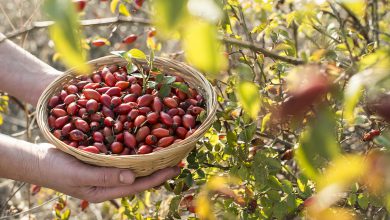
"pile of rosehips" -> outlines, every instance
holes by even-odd
[[[48,104],[49,111],[48,124],[54,136],[70,146],[94,153],[129,155],[136,154],[147,154],[167,147],[190,136],[201,125],[197,118],[200,114],[204,115],[205,107],[203,97],[199,94],[178,76],[174,78],[175,82],[185,85],[185,89],[169,87],[170,91],[167,97],[161,97],[160,89],[163,83],[157,83],[155,88],[143,87],[145,78],[136,77],[138,70],[129,74],[125,66],[110,65],[97,70],[89,77],[80,77],[63,87],[60,93],[50,98]],[[147,82],[157,79],[151,70]]]

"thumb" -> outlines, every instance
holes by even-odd
[[[135,179],[135,174],[131,171],[127,169],[112,168],[104,167],[100,167],[90,166],[84,173],[80,178],[83,185],[90,186],[102,186],[104,187],[119,186],[127,184],[128,185],[133,183]]]

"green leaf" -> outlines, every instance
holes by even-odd
[[[261,100],[258,86],[252,82],[240,82],[240,83],[237,87],[237,94],[240,102],[245,112],[255,120],[257,119],[258,113],[260,109]]]
[[[186,84],[179,82],[175,82],[170,85],[174,88],[177,88],[183,92],[187,93],[189,92],[189,88]]]
[[[142,59],[146,60],[147,57],[146,57],[145,53],[138,49],[134,49],[136,48],[130,50],[127,52],[128,56],[129,54],[131,58]]]
[[[366,195],[362,193],[358,195],[357,201],[359,205],[362,209],[367,209],[368,205],[368,199],[367,195]]]
[[[337,157],[340,153],[339,145],[337,143],[336,134],[335,132],[337,129],[335,121],[335,116],[329,111],[324,109],[318,113],[315,120],[311,122],[309,127],[304,131],[300,137],[299,144],[298,148],[296,152],[296,159],[299,165],[305,174],[309,177],[315,179],[318,174],[318,169],[324,167],[327,162]]]
[[[71,1],[55,0],[46,0],[44,3],[44,11],[48,14],[49,18],[55,22],[49,29],[50,36],[54,43],[56,48],[57,52],[61,54],[64,62],[68,68],[75,68],[80,73],[86,73],[90,72],[90,67],[86,63],[86,53],[82,50],[81,43],[82,36],[80,31],[80,27],[77,14],[74,7],[73,3]]]
[[[157,84],[157,82],[153,81],[148,81],[147,83],[147,87],[150,88],[155,88]]]
[[[348,198],[347,199],[348,203],[350,206],[354,206],[357,200],[357,198],[356,194],[352,194],[354,193],[350,194]]]
[[[119,13],[127,17],[131,16],[130,12],[128,10],[124,4],[122,3],[120,3],[119,8]]]
[[[196,117],[196,121],[198,121],[202,123],[204,122],[207,117],[207,115],[206,111],[201,111],[203,112],[199,112],[201,113]]]
[[[252,81],[254,77],[254,73],[248,64],[240,63],[238,66],[237,71],[239,74],[241,82],[242,81]]]
[[[126,53],[126,51],[111,51],[110,53],[117,56],[124,58],[126,57],[124,56]]]
[[[110,9],[112,13],[115,13],[117,6],[119,2],[119,0],[112,0],[110,4]]]
[[[231,131],[230,130],[227,134],[227,142],[230,147],[233,148],[237,145],[237,137],[236,133],[235,133]]]
[[[185,178],[185,184],[189,187],[191,187],[193,183],[193,178],[191,173],[189,173]]]
[[[179,205],[181,200],[181,196],[175,196],[171,201],[169,207],[169,211],[173,213],[177,213],[178,211]]]
[[[168,96],[171,90],[171,87],[169,85],[165,84],[163,84],[160,89],[159,92],[159,96],[162,98]]]
[[[240,134],[240,138],[246,143],[250,143],[251,139],[252,140],[255,133],[257,129],[257,125],[254,121],[254,123],[252,123],[244,128],[244,129]]]
[[[210,77],[215,77],[221,70],[226,69],[227,65],[227,59],[223,54],[221,50],[222,48],[220,43],[217,39],[217,30],[215,26],[211,24],[205,22],[199,21],[195,21],[188,24],[184,34],[183,45],[187,61],[195,66],[201,70],[211,74]]]
[[[160,74],[156,75],[156,80],[154,80],[158,83],[162,83],[164,79],[164,74]]]
[[[174,81],[175,83],[176,77],[174,76],[165,76],[164,79],[164,83],[168,84],[172,84]]]
[[[140,73],[132,73],[131,75],[137,78],[144,78],[144,75]]]

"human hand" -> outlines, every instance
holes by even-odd
[[[132,195],[162,184],[166,181],[180,174],[180,168],[176,167],[168,168],[160,170],[147,177],[135,178],[134,173],[129,170],[116,168],[98,167],[86,164],[71,156],[57,149],[53,146],[49,144],[38,144],[39,163],[39,182],[35,184],[53,189],[71,196],[86,200],[90,202],[102,202],[108,200]]]

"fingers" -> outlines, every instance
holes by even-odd
[[[124,169],[101,167],[88,166],[83,172],[77,171],[78,175],[79,185],[84,186],[91,186],[112,187],[133,184],[135,179],[135,175],[131,170]]]
[[[172,178],[180,174],[180,168],[176,167],[171,167],[173,168],[168,168],[160,170],[156,172],[149,176],[145,177],[137,178],[132,185],[112,187],[113,188],[104,187],[106,188],[97,188],[94,194],[90,200],[92,202],[102,202],[111,199],[123,197],[138,193],[143,191],[154,187],[159,185]]]

